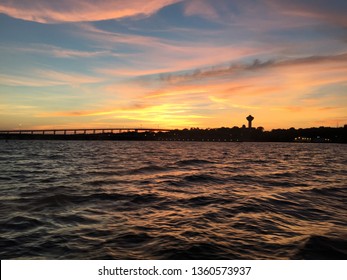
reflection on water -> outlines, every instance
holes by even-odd
[[[0,229],[1,259],[19,258],[50,259],[289,259],[347,259],[347,203],[346,176],[347,150],[345,145],[322,144],[266,143],[137,142],[115,142],[11,141],[1,142],[0,151]]]

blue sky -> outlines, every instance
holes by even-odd
[[[314,1],[260,0],[230,1],[191,0],[187,1],[165,0],[106,1],[78,0],[62,1],[26,0],[16,1],[2,0],[0,6],[0,129],[92,127],[158,127],[166,128],[240,126],[246,122],[245,117],[251,113],[255,117],[254,124],[268,129],[277,128],[343,125],[347,123],[347,16],[347,1]]]

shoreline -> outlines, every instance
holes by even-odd
[[[101,141],[105,140],[120,141],[176,141],[219,142],[289,142],[312,143],[347,143],[347,126],[336,128],[326,127],[298,129],[293,128],[287,129],[274,129],[270,131],[264,131],[263,127],[255,128],[241,128],[237,127],[229,128],[224,127],[211,129],[203,129],[195,128],[179,130],[141,129],[113,129],[105,131],[107,129],[97,129],[65,130],[16,130],[0,131],[0,140],[63,140],[67,141],[76,140],[90,141],[97,140]]]

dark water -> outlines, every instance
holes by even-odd
[[[347,259],[347,146],[331,144],[161,142],[108,142],[2,141],[0,145],[0,259],[18,258],[23,259]]]

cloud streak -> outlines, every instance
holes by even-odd
[[[122,56],[110,50],[99,50],[87,51],[76,49],[71,49],[58,47],[53,45],[41,44],[31,44],[26,46],[0,46],[0,50],[12,53],[31,54],[44,55],[49,57],[64,58],[86,58],[109,57],[117,57]]]
[[[346,15],[347,7],[347,2],[339,0],[331,0],[327,1],[323,0],[310,1],[294,0],[265,0],[269,5],[283,14],[302,17],[307,18],[311,18],[337,25],[347,27],[347,19]]]
[[[2,0],[0,4],[0,12],[16,18],[43,23],[76,22],[98,21],[112,19],[118,19],[126,17],[139,16],[148,16],[156,12],[160,9],[166,6],[181,1],[179,0],[149,0],[145,1],[137,0],[128,1],[118,0],[101,0],[97,1],[89,0],[65,0],[57,1],[35,0]]]
[[[205,43],[190,41],[177,41],[164,38],[131,34],[127,34],[116,32],[111,32],[100,29],[90,24],[81,24],[80,26],[83,31],[82,35],[105,48],[110,49],[115,47],[127,49],[123,54],[129,62],[135,64],[131,66],[134,70],[124,69],[124,73],[128,73],[143,68],[147,71],[154,73],[153,69],[158,69],[158,72],[170,72],[190,69],[196,67],[200,67],[225,61],[226,57],[230,58],[243,57],[268,52],[269,48],[255,46],[251,46],[246,44],[241,46],[228,42],[205,42]],[[159,67],[152,67],[159,64]],[[112,69],[108,69],[109,74]],[[115,70],[117,74],[120,72]]]
[[[104,80],[101,78],[80,74],[63,72],[52,70],[44,69],[37,69],[29,73],[18,75],[14,75],[0,74],[0,85],[11,86],[19,86],[38,87],[55,86],[68,85],[72,86],[84,84],[90,84],[102,82]]]
[[[183,74],[176,74],[160,75],[160,80],[168,82],[182,82],[191,80],[206,79],[213,78],[219,76],[231,75],[235,75],[241,72],[250,71],[257,71],[270,69],[277,68],[284,68],[306,66],[312,66],[316,65],[333,63],[336,64],[344,64],[344,68],[347,67],[347,53],[342,53],[342,54],[319,56],[312,56],[300,58],[287,59],[281,60],[272,60],[262,61],[256,58],[252,63],[244,64],[232,64],[228,67],[220,67],[216,66],[208,68],[199,69]]]

